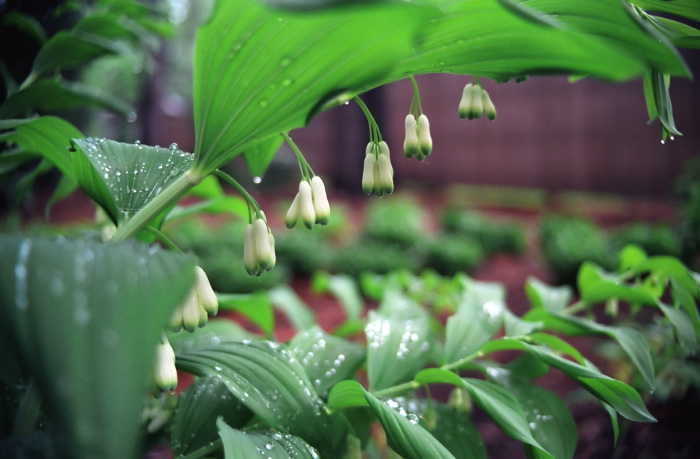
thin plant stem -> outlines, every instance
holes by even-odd
[[[370,140],[375,143],[380,142],[382,138],[379,128],[376,122],[368,108],[364,103],[358,96],[354,96],[353,99],[358,105],[362,110],[366,117],[369,125],[370,133]]]
[[[212,173],[216,176],[220,178],[230,185],[247,201],[249,205],[253,207],[254,212],[257,214],[258,218],[262,218],[261,210],[256,200],[232,177],[226,173],[222,171],[217,169]]]
[[[315,175],[315,174],[303,155],[300,150],[291,138],[286,132],[282,132],[281,135],[284,140],[290,147],[294,153],[300,165],[301,170],[303,178],[309,178]]]
[[[416,81],[414,77],[410,75],[409,79],[411,83],[414,93],[410,108],[410,111],[414,116],[422,114],[422,110],[419,89]]]
[[[184,253],[174,242],[163,233],[159,230],[153,227],[146,227],[146,230],[150,232],[156,236],[160,241],[173,251],[182,254]]]

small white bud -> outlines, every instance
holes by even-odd
[[[216,294],[213,289],[204,270],[200,267],[196,265],[196,280],[195,287],[200,304],[208,314],[213,316],[217,314],[218,310],[218,300]]]
[[[374,190],[375,184],[375,180],[374,176],[376,160],[374,154],[368,154],[365,158],[362,179],[362,189],[365,194],[370,195]]]
[[[154,382],[157,388],[163,391],[171,391],[175,389],[177,385],[177,371],[175,365],[175,354],[167,338],[163,335],[160,342],[157,346],[156,351],[156,356],[154,370]]]
[[[463,89],[462,97],[459,104],[459,117],[463,119],[468,117],[471,109],[471,105],[473,86],[470,82]]]
[[[255,248],[255,241],[253,233],[253,224],[249,224],[245,226],[244,235],[244,265],[248,274],[256,276],[260,274],[260,268],[257,259]]]
[[[299,193],[297,193],[286,215],[285,219],[285,223],[286,227],[290,229],[294,227],[300,215]]]
[[[274,237],[271,231],[268,231],[268,238],[271,251],[271,260],[269,266],[265,269],[268,271],[272,270],[275,267],[276,263],[275,242]]]
[[[417,126],[417,133],[418,141],[421,153],[425,156],[429,156],[432,151],[433,144],[430,132],[429,122],[427,116],[423,114],[421,114],[418,119]]]
[[[299,197],[300,211],[302,220],[308,229],[312,229],[316,220],[313,198],[310,183],[306,180],[302,180],[299,185],[299,191],[298,193]]]
[[[206,325],[207,315],[203,308],[200,304],[197,297],[196,291],[193,288],[188,294],[182,306],[182,326],[189,332],[195,331],[197,327],[202,327]],[[201,312],[205,312],[202,316]]]
[[[268,227],[266,223],[263,219],[259,218],[253,222],[253,229],[254,251],[259,272],[260,271],[266,270],[271,264],[273,257],[273,253],[268,235]]]
[[[394,173],[393,166],[391,165],[390,158],[390,151],[388,145],[385,141],[381,141],[378,145],[379,145],[379,156],[385,155],[387,159],[388,167],[388,171],[389,169],[392,179],[394,175]]]
[[[329,221],[330,213],[330,206],[322,179],[318,176],[314,176],[311,180],[311,189],[315,214],[316,218],[315,222],[322,225],[326,225]]]
[[[378,181],[375,184],[375,189],[380,196],[385,193],[391,194],[394,190],[393,177],[393,169],[390,162],[389,156],[385,154],[380,154],[377,160]]]
[[[418,137],[417,132],[417,125],[416,120],[413,114],[408,114],[405,119],[405,138],[403,147],[405,156],[408,158],[415,156],[419,151]]]
[[[482,117],[483,111],[483,105],[482,94],[483,90],[478,86],[474,86],[472,90],[472,94],[470,110],[467,116],[469,120],[470,119],[478,119]]]

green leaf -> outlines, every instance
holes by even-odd
[[[225,383],[234,396],[240,400],[254,413],[271,427],[300,437],[322,451],[333,451],[333,426],[322,401],[317,395],[301,364],[293,358],[290,352],[278,343],[263,341],[223,342],[219,344],[176,353],[177,367],[200,376],[211,376],[219,378]]]
[[[172,347],[176,352],[191,350],[218,344],[227,341],[240,341],[245,340],[260,339],[260,337],[249,332],[233,321],[226,319],[214,319],[209,321],[205,327],[196,329],[194,332],[166,332]]]
[[[666,18],[649,16],[648,18],[664,35],[670,39],[675,46],[681,47],[698,49],[700,46],[700,30],[683,23]]]
[[[71,144],[76,150],[73,156],[77,179],[83,190],[94,200],[100,204],[115,222],[121,223],[127,220],[191,167],[193,160],[193,156],[176,148],[165,148],[146,146],[139,143],[129,144],[98,138],[72,139]]]
[[[227,214],[239,217],[243,220],[247,219],[248,215],[248,205],[245,200],[237,196],[221,196],[185,206],[176,206],[167,214],[167,221],[170,222],[182,218],[203,213],[216,215]]]
[[[455,458],[434,436],[418,424],[417,418],[410,416],[407,412],[403,414],[389,406],[389,402],[382,402],[371,394],[365,391],[365,396],[370,407],[378,419],[385,431],[389,447],[403,457],[408,459],[413,458],[417,459],[424,458]]]
[[[313,327],[316,323],[315,316],[311,310],[288,285],[279,285],[269,290],[268,295],[274,307],[282,311],[287,317],[296,330],[304,330]]]
[[[71,139],[82,137],[82,133],[70,123],[60,118],[51,116],[46,116],[31,120],[25,123],[24,120],[17,120],[16,129],[7,135],[6,140],[22,147],[25,152],[42,156],[50,161],[65,175],[75,177],[71,161],[71,157],[67,150]]]
[[[46,33],[41,24],[36,19],[29,15],[18,11],[11,11],[4,14],[0,25],[4,28],[13,28],[18,30],[28,38],[39,44],[43,44],[46,39]]]
[[[572,415],[565,403],[554,393],[533,384],[517,376],[509,371],[497,368],[488,368],[488,375],[497,383],[505,388],[516,398],[523,410],[533,437],[552,456],[556,458],[573,458],[577,442],[577,428]],[[529,457],[541,457],[541,451],[528,446]]]
[[[359,382],[352,380],[345,380],[334,385],[329,394],[328,399],[328,405],[330,409],[335,410],[351,407],[355,407],[370,406],[365,396],[365,391]]]
[[[360,318],[364,309],[364,302],[359,291],[357,284],[354,278],[348,275],[340,274],[333,275],[323,272],[317,272],[313,277],[311,283],[312,290],[316,293],[321,293],[330,292],[337,298],[344,310],[348,320],[355,320]]]
[[[683,135],[676,129],[673,117],[671,99],[669,94],[670,80],[670,75],[652,69],[645,72],[644,79],[645,95],[647,95],[647,103],[654,108],[649,110],[650,115],[655,115],[650,121],[658,117],[665,131],[662,141],[666,140],[667,134],[671,134],[671,138],[675,135]]]
[[[368,322],[365,328],[368,349],[367,360],[367,369],[370,388],[374,390],[384,389],[402,381],[412,378],[415,373],[424,366],[430,356],[431,344],[431,334],[428,314],[423,308],[395,289],[389,289],[386,293],[378,311],[369,311]]]
[[[253,176],[258,177],[262,177],[267,169],[273,158],[279,149],[284,139],[279,135],[274,135],[269,138],[259,142],[246,149],[243,154],[248,169]]]
[[[434,437],[456,457],[466,457],[476,459],[487,459],[488,455],[481,436],[471,420],[468,412],[462,411],[433,400],[422,399],[415,401],[423,408],[422,415],[428,426],[430,417],[434,417],[435,423],[430,430]]]
[[[675,331],[678,340],[684,351],[692,355],[696,354],[697,348],[697,336],[692,321],[684,311],[664,304],[663,302],[659,302],[659,306],[668,319]]]
[[[456,314],[447,319],[445,351],[445,364],[453,363],[474,353],[485,343],[492,338],[502,324],[505,307],[504,303],[499,299],[500,295],[496,295],[496,299],[488,299],[492,296],[481,296],[468,290],[460,300]]]
[[[68,69],[85,63],[97,57],[107,54],[117,53],[121,50],[108,39],[95,35],[75,30],[67,31],[63,30],[52,36],[40,49],[33,63],[32,74],[37,77],[59,69]]]
[[[461,386],[462,384],[461,378],[454,372],[437,368],[430,368],[419,371],[414,378],[414,382],[422,385],[440,383],[449,384],[457,386]]]
[[[346,340],[326,334],[320,327],[315,326],[297,334],[289,344],[291,352],[304,368],[319,395],[323,395],[333,386],[342,380],[352,378],[354,373],[364,360],[365,354],[364,349],[358,345]]]
[[[230,458],[250,458],[262,455],[270,459],[285,459],[289,458],[310,459],[315,459],[319,457],[318,452],[300,438],[287,434],[276,432],[242,431],[232,428],[220,417],[216,422],[224,447],[225,457]]]
[[[127,116],[134,109],[129,104],[117,98],[100,88],[79,83],[50,79],[44,79],[36,82],[10,95],[0,106],[0,117],[6,117],[26,116],[36,112],[50,112],[68,110],[85,106],[95,106],[113,111],[123,116]]]
[[[666,0],[630,0],[631,3],[647,11],[671,13],[685,17],[696,21],[700,21],[700,12],[696,0],[674,0],[670,1]]]
[[[222,417],[228,425],[238,428],[243,426],[253,415],[239,400],[232,396],[227,386],[221,381],[215,377],[197,378],[193,384],[182,392],[178,404],[173,420],[171,433],[173,453],[177,456],[184,456],[219,439],[216,423],[217,418]]]
[[[634,270],[634,267],[643,262],[647,259],[647,254],[641,247],[631,244],[624,246],[620,253],[620,263],[619,272],[624,272],[628,270]]]
[[[546,284],[533,277],[529,277],[526,282],[526,293],[532,306],[536,308],[541,308],[551,312],[563,311],[568,306],[572,299],[573,293],[569,286],[553,287]]]
[[[260,292],[249,294],[218,294],[219,308],[223,310],[229,310],[238,312],[245,316],[258,326],[268,337],[272,336],[274,329],[274,318],[272,305],[268,296],[266,293]]]
[[[197,168],[204,171],[214,170],[262,140],[305,124],[309,115],[326,107],[324,100],[336,105],[346,101],[366,87],[386,78],[396,63],[411,52],[415,30],[430,18],[432,9],[408,4],[366,4],[361,7],[347,7],[340,10],[331,9],[303,15],[270,9],[259,3],[242,0],[217,2],[209,22],[198,30],[195,52],[194,81],[194,109]]]
[[[129,242],[105,244],[79,240],[26,238],[18,236],[0,236],[0,319],[24,366],[28,368],[39,388],[47,416],[66,439],[62,456],[69,457],[99,456],[106,458],[135,457],[139,451],[140,427],[136,421],[142,408],[143,395],[150,386],[157,343],[174,308],[181,303],[194,281],[194,262],[193,258]]]
[[[474,402],[508,435],[515,439],[539,449],[544,449],[531,434],[528,421],[519,402],[509,391],[491,382],[470,378],[462,378],[462,385],[467,391]]]
[[[656,304],[656,299],[646,290],[642,287],[635,285],[626,284],[617,277],[604,272],[603,270],[592,263],[588,262],[584,262],[579,270],[577,281],[581,299],[588,304],[592,304],[615,298],[634,303],[652,305]],[[641,266],[645,265],[649,262],[644,262]]]
[[[653,272],[658,276],[662,276],[672,281],[691,295],[696,298],[700,298],[700,288],[697,282],[687,268],[679,259],[669,256],[655,256],[649,258],[644,262],[637,265],[635,271],[637,273]]]

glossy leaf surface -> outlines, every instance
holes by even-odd
[[[300,438],[287,434],[269,431],[244,431],[235,429],[230,426],[221,418],[216,421],[219,434],[224,446],[225,458],[245,458],[264,457],[270,459],[316,459],[320,456],[317,451]]]

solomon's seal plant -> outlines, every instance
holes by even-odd
[[[677,134],[668,91],[671,76],[689,77],[689,70],[674,46],[694,45],[699,31],[666,15],[697,21],[699,8],[693,2],[646,0],[529,1],[503,0],[426,0],[418,2],[361,2],[325,0],[215,0],[195,39],[193,84],[194,152],[86,136],[68,121],[50,113],[69,106],[98,105],[129,115],[118,100],[70,81],[71,69],[103,56],[146,47],[168,30],[158,11],[136,0],[70,1],[65,8],[77,6],[71,25],[50,36],[43,24],[25,13],[1,9],[3,28],[13,28],[36,43],[38,51],[21,62],[3,62],[0,67],[6,91],[0,105],[1,175],[24,177],[15,191],[21,195],[41,173],[55,167],[62,177],[52,202],[79,187],[102,209],[116,229],[104,232],[105,242],[90,235],[74,239],[3,235],[0,239],[0,319],[8,331],[0,336],[0,404],[12,419],[1,428],[0,453],[20,456],[37,447],[43,456],[125,458],[143,456],[145,433],[166,435],[175,457],[349,457],[378,448],[371,424],[378,421],[386,433],[386,447],[407,458],[485,457],[484,446],[470,419],[469,406],[478,406],[508,435],[522,442],[529,457],[573,458],[577,434],[570,412],[559,396],[538,386],[533,380],[556,367],[603,405],[617,434],[619,417],[640,422],[654,421],[637,389],[602,373],[560,335],[596,334],[616,341],[642,377],[645,392],[654,388],[655,370],[645,336],[634,328],[600,324],[581,315],[597,304],[627,301],[636,308],[647,307],[676,334],[678,356],[696,353],[699,330],[697,277],[673,257],[650,257],[635,246],[625,250],[616,273],[585,263],[578,274],[580,300],[573,302],[570,292],[530,280],[526,289],[533,308],[522,318],[509,311],[501,285],[478,283],[462,274],[447,279],[430,273],[417,277],[399,271],[383,277],[366,275],[359,285],[341,277],[328,280],[346,310],[347,321],[332,334],[318,328],[311,314],[288,287],[253,295],[215,295],[193,257],[182,253],[160,230],[165,222],[215,207],[245,220],[243,259],[230,260],[257,277],[275,266],[274,236],[258,201],[221,168],[240,155],[254,175],[262,176],[282,141],[319,113],[354,99],[366,116],[369,130],[361,187],[366,194],[386,195],[394,191],[394,174],[387,142],[359,94],[406,77],[413,81],[414,99],[406,119],[405,155],[424,159],[432,150],[432,140],[413,76],[439,72],[473,76],[459,104],[460,117],[495,119],[495,108],[481,85],[481,78],[505,81],[546,72],[622,81],[642,76],[650,118],[662,122],[662,140]],[[330,211],[324,185],[294,146],[301,172],[299,192],[286,218],[288,227],[301,219],[307,227],[328,222]],[[299,333],[287,344],[274,341],[272,304],[288,312]],[[228,321],[208,320],[218,307],[242,312],[262,328],[262,335],[253,334]],[[158,394],[176,386],[176,369],[197,376],[178,396]],[[455,388],[447,401],[430,391],[434,384]],[[504,349],[517,356],[505,362],[489,358]],[[380,305],[365,315],[361,294]],[[179,203],[184,196],[201,196],[199,207]],[[218,180],[231,185],[241,198],[226,196]],[[365,347],[350,338],[365,336]],[[182,327],[191,333],[164,331]]]

